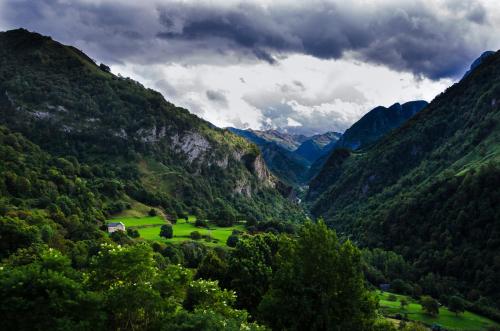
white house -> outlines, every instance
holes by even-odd
[[[121,222],[117,222],[113,223],[108,223],[108,233],[112,233],[116,231],[125,231],[125,225]]]

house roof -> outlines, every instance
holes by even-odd
[[[112,223],[108,223],[108,227],[116,227],[120,225],[125,226],[122,222],[114,222]]]

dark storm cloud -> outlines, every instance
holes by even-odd
[[[204,62],[226,64],[229,58],[233,61],[265,61],[272,64],[288,54],[301,53],[324,59],[352,58],[389,67],[395,70],[407,71],[434,79],[460,76],[469,63],[486,48],[492,29],[486,29],[489,23],[487,10],[478,2],[461,0],[439,1],[437,7],[433,1],[387,1],[375,4],[365,2],[344,3],[340,1],[271,2],[266,6],[250,3],[229,5],[213,2],[144,1],[137,5],[132,2],[119,3],[108,1],[77,1],[67,2],[52,0],[7,0],[3,5],[1,17],[11,27],[22,26],[52,35],[57,39],[73,43],[105,61],[142,63],[179,62],[187,65]]]

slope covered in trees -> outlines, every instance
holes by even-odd
[[[398,252],[418,268],[415,277],[426,292],[435,296],[450,295],[457,291],[474,301],[481,296],[488,296],[495,302],[500,302],[500,293],[496,285],[500,278],[500,247],[498,239],[500,232],[500,116],[500,53],[489,57],[463,80],[449,88],[400,128],[390,133],[370,148],[352,152],[346,151],[332,154],[322,172],[311,182],[308,194],[308,202],[314,215],[324,217],[329,225],[350,236],[363,245],[382,247]]]
[[[399,127],[428,104],[426,101],[412,101],[402,104],[396,103],[388,108],[381,106],[375,108],[368,112],[341,135],[338,140],[333,141],[323,148],[323,154],[311,164],[307,177],[310,181],[320,172],[329,158],[332,151],[336,149],[347,149],[354,150],[366,148],[373,144],[394,129]]]
[[[236,218],[250,215],[257,220],[271,218],[300,219],[301,212],[280,194],[279,190],[286,191],[286,187],[270,174],[255,146],[226,130],[216,128],[211,124],[164,100],[159,93],[143,87],[137,82],[111,74],[105,65],[98,66],[87,56],[71,46],[64,46],[46,37],[21,29],[0,33],[0,112],[3,124],[13,131],[22,133],[30,140],[55,157],[71,157],[94,166],[124,190],[124,199],[134,199],[149,205],[161,207],[170,213],[190,212],[196,214],[209,209],[212,217],[231,214]]]

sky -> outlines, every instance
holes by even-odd
[[[379,105],[389,106],[394,103],[420,99],[431,101],[435,96],[460,79],[471,63],[484,51],[500,49],[500,2],[496,0],[379,0],[313,0],[303,1],[267,0],[185,1],[145,0],[0,0],[0,31],[21,27],[50,36],[63,43],[76,46],[98,62],[108,64],[114,73],[132,78],[162,93],[166,99],[221,127],[229,126],[258,129],[274,128],[292,133],[313,134],[329,131],[343,131],[369,110]]]

